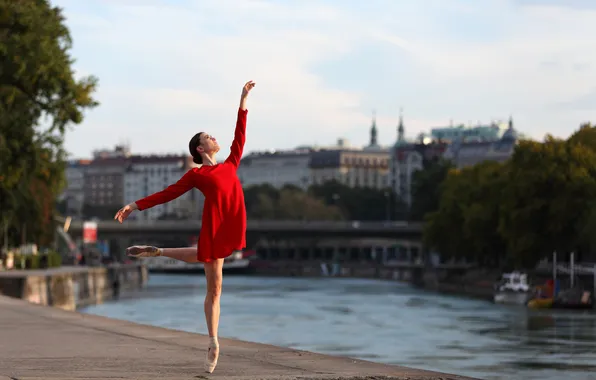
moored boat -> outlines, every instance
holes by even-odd
[[[518,272],[503,273],[500,281],[495,286],[494,299],[494,303],[522,305],[526,305],[533,295],[527,280],[527,274]]]

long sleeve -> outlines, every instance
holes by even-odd
[[[238,167],[241,159],[245,142],[247,115],[248,110],[243,110],[239,108],[238,113],[236,126],[235,130],[234,139],[230,149],[230,154],[225,161],[227,163],[231,163],[234,167]]]
[[[137,206],[140,211],[165,203],[177,198],[191,189],[195,186],[195,176],[193,170],[191,169],[184,174],[177,182],[169,186],[163,190],[136,201]]]

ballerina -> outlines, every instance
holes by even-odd
[[[215,156],[220,149],[216,138],[204,132],[200,132],[193,136],[189,143],[189,150],[194,162],[202,166],[188,170],[176,183],[163,190],[129,204],[119,210],[114,218],[121,223],[135,210],[141,211],[175,199],[193,188],[199,189],[205,196],[201,228],[197,248],[160,248],[152,246],[134,246],[127,248],[127,255],[138,258],[147,257],[164,256],[190,263],[202,262],[204,266],[207,288],[204,304],[204,311],[210,340],[206,357],[205,370],[211,374],[217,365],[219,354],[218,329],[220,310],[220,300],[223,274],[222,269],[224,259],[236,251],[245,248],[246,214],[243,189],[236,172],[244,149],[247,114],[246,102],[249,93],[256,84],[251,80],[243,86],[238,112],[234,138],[229,156],[223,163],[216,163]]]

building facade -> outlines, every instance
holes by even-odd
[[[312,148],[298,148],[294,150],[270,152],[256,152],[248,155],[242,159],[237,173],[243,187],[267,184],[279,189],[287,185],[292,185],[304,189],[308,188],[311,183],[309,164]]]
[[[381,189],[389,187],[388,177],[389,171],[389,149],[385,148],[378,144],[378,133],[374,114],[370,130],[370,140],[368,145],[363,148],[350,147],[344,139],[339,139],[337,146],[318,150],[312,152],[309,165],[312,184],[321,184],[333,180],[350,187],[359,187]]]
[[[75,160],[70,162],[66,170],[67,186],[61,199],[66,201],[68,215],[102,219],[111,218],[116,211],[124,205],[132,202],[163,189],[179,180],[186,171],[195,166],[190,156],[180,155],[151,156],[131,155],[128,147],[118,146],[113,150],[101,150],[93,152],[93,160]],[[143,220],[201,218],[204,196],[196,189],[192,189],[175,200],[139,213],[132,213],[131,219]]]
[[[84,174],[84,205],[90,209],[105,208],[113,209],[123,205],[124,199],[124,174],[128,161],[128,157],[110,157],[106,158],[93,159],[89,164]]]
[[[83,210],[85,198],[85,190],[84,186],[85,182],[85,173],[91,161],[89,160],[69,160],[65,170],[66,187],[59,199],[59,201],[65,202],[66,213],[74,217],[81,217],[83,214]]]
[[[315,151],[311,153],[310,166],[312,184],[322,184],[326,182],[334,180],[350,187],[365,187],[369,188],[382,189],[387,187],[388,166],[389,156],[387,150],[370,151],[360,150],[325,150]]]
[[[512,119],[510,118],[507,129],[500,138],[490,141],[467,141],[460,139],[451,143],[444,153],[443,157],[453,162],[457,168],[462,168],[475,165],[485,161],[490,161],[503,162],[510,158],[514,151],[516,145],[519,139],[518,133],[514,128]]]
[[[131,203],[139,199],[160,191],[175,183],[189,170],[195,166],[190,156],[174,155],[164,156],[130,156],[124,174],[124,197],[123,204]],[[201,216],[204,198],[201,192],[196,189],[191,190],[172,201],[131,215],[132,219],[140,220],[175,219],[185,219]]]
[[[440,127],[432,128],[430,135],[431,140],[436,141],[441,141],[450,143],[457,141],[470,142],[495,141],[500,139],[508,129],[508,123],[499,121],[488,124],[477,123],[477,125],[469,126],[464,126],[463,124],[455,126]]]

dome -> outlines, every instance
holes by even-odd
[[[510,129],[506,130],[501,139],[501,140],[508,141],[516,141],[518,138],[518,134],[516,130],[512,128],[508,128]]]

